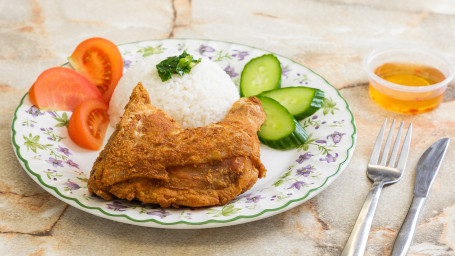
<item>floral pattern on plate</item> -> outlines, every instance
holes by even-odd
[[[118,200],[106,201],[88,193],[87,182],[92,165],[99,153],[80,148],[69,139],[66,128],[72,112],[54,111],[42,111],[31,104],[26,93],[17,108],[12,125],[12,142],[18,159],[31,178],[50,193],[72,206],[101,217],[125,223],[154,227],[187,229],[206,228],[233,225],[252,221],[268,217],[290,209],[313,197],[329,185],[344,169],[352,156],[356,139],[356,131],[354,119],[348,105],[336,89],[320,76],[307,68],[282,56],[278,56],[282,66],[282,87],[293,86],[308,86],[324,90],[326,97],[322,108],[313,115],[301,121],[302,126],[306,129],[309,135],[308,141],[294,150],[280,151],[261,145],[261,159],[267,169],[267,177],[258,181],[251,189],[223,206],[199,208],[161,208],[155,205],[141,203],[134,201]],[[244,66],[250,59],[269,52],[248,46],[219,41],[188,39],[167,39],[132,43],[118,46],[124,59],[124,73],[136,63],[156,54],[175,56],[185,50],[197,58],[202,57],[208,58],[217,63],[231,78],[235,84],[239,85],[241,72]],[[106,140],[113,131],[109,129]]]

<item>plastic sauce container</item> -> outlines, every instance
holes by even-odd
[[[442,101],[443,96],[448,84],[455,77],[455,70],[451,61],[443,55],[431,49],[425,47],[413,45],[389,45],[373,50],[364,60],[363,65],[369,76],[369,94],[373,101],[379,105],[387,109],[395,112],[411,114],[416,114],[430,111],[438,107]]]

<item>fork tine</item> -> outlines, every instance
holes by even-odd
[[[403,143],[402,149],[400,155],[397,166],[396,168],[402,171],[405,169],[408,157],[408,155],[410,147],[412,130],[412,123],[411,123],[408,128],[405,139]]]
[[[386,143],[384,147],[380,163],[380,165],[385,166],[387,162],[388,157],[391,143],[393,134],[393,130],[395,122],[395,120],[393,120],[390,128],[388,136],[387,135]]]
[[[401,138],[402,129],[403,125],[403,122],[401,122],[397,135],[395,141],[390,158],[388,165],[388,167],[394,167],[395,165],[396,159],[398,154],[398,150]]]
[[[371,155],[369,164],[376,165],[378,162],[380,152],[382,144],[383,137],[385,128],[387,122],[387,118],[386,118],[383,124],[379,133],[373,149],[372,155]]]

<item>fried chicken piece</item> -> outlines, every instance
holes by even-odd
[[[89,191],[107,200],[118,198],[130,200],[137,199],[143,202],[158,204],[162,207],[181,206],[199,207],[225,204],[253,186],[258,178],[265,177],[266,169],[260,161],[260,147],[257,132],[265,119],[265,114],[258,99],[254,97],[242,98],[235,102],[226,117],[220,122],[192,129],[181,129],[179,124],[163,111],[152,106],[147,92],[140,83],[135,88],[126,107],[125,112],[105,147],[101,152],[92,169],[88,184]]]

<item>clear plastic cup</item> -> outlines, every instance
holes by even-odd
[[[363,65],[369,77],[369,93],[372,100],[381,106],[387,109],[395,112],[413,114],[421,113],[430,111],[438,107],[442,101],[443,96],[448,84],[455,77],[455,70],[451,61],[442,54],[436,51],[422,46],[405,44],[403,45],[390,45],[378,48],[367,55],[363,62]],[[408,63],[432,67],[442,73],[445,78],[441,81],[430,85],[420,86],[404,85],[391,82],[384,79],[377,75],[375,71],[386,63]]]

